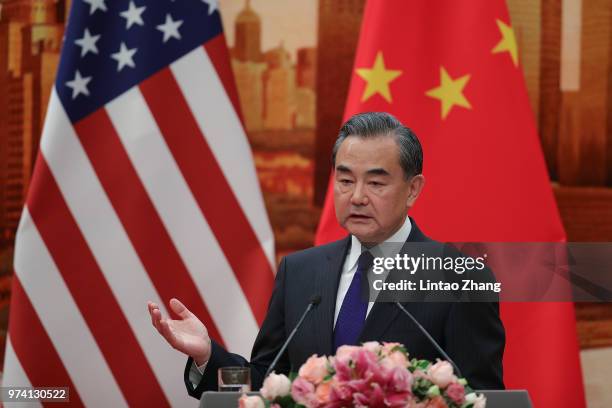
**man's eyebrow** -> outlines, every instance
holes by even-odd
[[[389,176],[390,174],[388,171],[383,168],[374,168],[366,171],[366,174],[370,175]],[[345,165],[341,164],[340,164],[336,167],[336,171],[342,173],[352,173],[351,169]]]
[[[383,168],[376,168],[372,169],[369,169],[366,173],[370,175],[376,175],[387,176],[391,174],[386,170]]]

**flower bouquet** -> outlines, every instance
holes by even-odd
[[[410,359],[404,346],[398,343],[388,343],[368,342],[360,346],[343,346],[338,349],[336,355],[331,357],[319,357],[313,354],[301,367],[298,373],[287,376],[273,373],[266,378],[261,389],[261,396],[242,396],[239,401],[240,408],[279,408],[302,407],[311,408],[328,407],[332,408],[351,407],[464,408],[484,408],[486,403],[485,396],[474,392],[463,378],[458,378],[454,375],[452,366],[449,362],[439,360],[434,363],[426,360]]]

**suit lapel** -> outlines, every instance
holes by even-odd
[[[321,302],[318,307],[314,310],[315,314],[317,333],[314,333],[317,344],[317,353],[320,355],[331,355],[333,351],[333,332],[334,316],[338,286],[344,261],[350,246],[350,235],[346,238],[338,243],[342,246],[334,250],[330,250],[327,255],[327,267],[320,268],[315,275],[316,282],[315,286],[321,295]]]
[[[382,302],[375,302],[370,312],[367,317],[363,330],[359,338],[358,343],[370,341],[379,341],[397,316],[399,309],[394,303]]]

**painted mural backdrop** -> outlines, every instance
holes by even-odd
[[[311,245],[329,177],[331,148],[341,122],[348,84],[353,75],[352,64],[365,0],[219,0],[246,130],[253,149],[257,171],[275,236],[279,256]],[[551,179],[568,236],[570,241],[612,241],[612,0],[508,0],[513,26],[518,42],[519,54]],[[3,354],[10,295],[13,242],[36,154],[50,90],[54,80],[70,0],[0,0],[0,343]],[[581,304],[577,306],[579,339],[583,348],[612,346],[612,308],[604,304]],[[131,0],[138,5],[146,0]]]

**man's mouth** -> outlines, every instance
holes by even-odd
[[[370,216],[359,214],[352,214],[351,213],[350,218],[363,220],[371,218]]]

